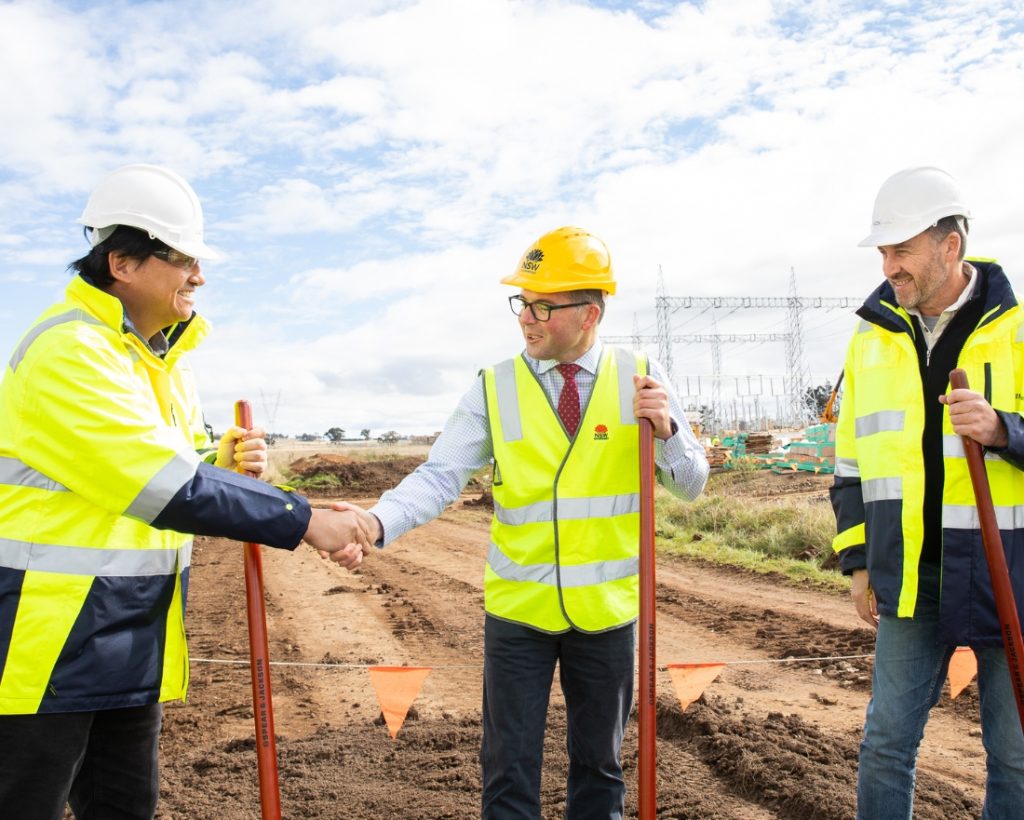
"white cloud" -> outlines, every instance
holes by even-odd
[[[189,177],[203,198],[211,239],[228,257],[204,268],[210,281],[200,301],[218,327],[199,359],[200,380],[212,411],[225,416],[231,395],[285,390],[278,422],[291,431],[330,426],[437,430],[478,367],[515,352],[520,342],[499,279],[537,235],[561,224],[582,224],[609,242],[621,284],[604,324],[607,335],[629,335],[634,319],[650,332],[659,265],[670,295],[785,295],[793,267],[802,295],[864,295],[880,275],[872,252],[857,248],[877,186],[893,171],[909,164],[941,164],[960,178],[976,205],[970,250],[1000,257],[1011,271],[1024,267],[1019,242],[1024,77],[1018,3],[968,0],[961,4],[743,0],[638,3],[618,10],[567,1],[262,2],[101,4],[77,11],[45,1],[0,4],[0,101],[16,126],[0,131],[1,278],[9,287],[0,344],[10,350],[26,321],[65,281],[64,266],[84,249],[73,221],[101,173],[125,161],[165,162]],[[816,312],[805,317],[805,346],[811,372],[835,377],[850,317]],[[781,373],[778,346],[726,348],[726,367]],[[785,316],[750,313],[715,318],[723,333],[738,321],[750,332],[778,332]],[[709,372],[708,350],[686,348],[675,355],[679,377]],[[674,315],[681,332],[708,332],[712,315]]]

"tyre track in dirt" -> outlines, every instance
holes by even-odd
[[[489,514],[476,508],[456,509],[366,559],[360,572],[347,573],[303,547],[293,553],[263,550],[272,660],[326,665],[271,669],[285,817],[466,818],[478,816],[480,693],[482,657],[482,580]],[[870,661],[743,664],[739,662],[871,653],[872,632],[859,626],[847,598],[662,555],[658,569],[658,662],[734,661],[690,708],[681,712],[666,671],[659,672],[659,818],[852,818],[857,749],[868,692]],[[189,706],[169,705],[162,744],[164,765],[160,818],[247,818],[259,816],[248,668],[195,663]],[[933,716],[922,752],[916,818],[977,817],[983,779],[975,709],[964,693],[951,709],[947,696]],[[238,545],[198,538],[189,601],[190,648],[194,657],[246,658],[242,565]],[[369,664],[426,665],[434,667],[396,740],[389,739],[364,667]],[[564,713],[558,693],[552,699],[542,790],[545,818],[561,817],[565,776]],[[635,812],[635,721],[629,723],[624,750],[630,812]]]

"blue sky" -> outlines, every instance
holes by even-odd
[[[191,181],[205,205],[208,239],[225,257],[207,265],[198,307],[216,325],[211,339],[194,357],[208,418],[218,430],[228,423],[234,398],[250,398],[257,421],[285,433],[322,432],[331,427],[415,433],[437,431],[479,368],[520,351],[520,338],[499,280],[538,235],[563,224],[581,224],[608,242],[620,282],[602,329],[609,336],[654,332],[658,267],[670,296],[786,296],[792,268],[801,296],[860,296],[880,281],[876,252],[855,245],[867,232],[873,198],[885,176],[908,165],[937,164],[958,177],[975,209],[969,252],[999,258],[1015,281],[1024,268],[1019,230],[1024,204],[1024,14],[1018,2],[700,2],[421,2],[219,2],[0,2],[0,284],[0,348],[10,351],[34,315],[60,296],[68,277],[64,268],[86,248],[75,221],[96,179],[120,164],[143,161],[169,165]],[[805,313],[803,328],[807,376],[813,384],[835,377],[854,321],[848,312]],[[783,312],[679,311],[672,328],[678,334],[785,332]],[[724,346],[725,396],[749,375],[783,376],[780,344]],[[706,345],[674,349],[675,374],[685,391],[712,370]]]

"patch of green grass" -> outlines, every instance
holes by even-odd
[[[660,491],[656,498],[658,547],[666,552],[734,566],[761,573],[776,573],[803,583],[809,582],[834,588],[846,588],[848,582],[837,571],[825,568],[834,563],[831,542],[835,532],[835,524],[831,506],[819,500],[791,499],[787,501],[753,499],[740,496],[704,495],[693,502],[684,502]]]
[[[286,473],[284,483],[295,489],[306,492],[327,492],[339,489],[341,485],[339,478],[334,475],[326,473],[319,473],[306,477]]]

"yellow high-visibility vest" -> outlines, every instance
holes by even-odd
[[[633,375],[649,372],[645,355],[605,346],[592,393],[575,436],[571,440],[533,371],[521,356],[484,370],[484,383],[495,460],[494,513],[485,576],[485,609],[490,615],[552,633],[576,629],[589,632],[605,631],[636,620],[638,604],[639,475],[638,425],[633,413]]]
[[[184,610],[193,537],[149,526],[167,503],[194,475],[200,458],[196,450],[209,445],[190,369],[181,357],[207,335],[210,326],[197,315],[182,329],[163,359],[131,331],[126,331],[121,302],[77,277],[68,286],[65,302],[51,307],[25,335],[11,357],[0,386],[0,714],[79,711],[137,705],[184,698],[188,679]]]
[[[881,613],[903,617],[913,617],[919,588],[919,562],[923,547],[924,460],[921,447],[925,420],[919,359],[913,340],[911,319],[903,308],[883,302],[896,321],[904,323],[908,332],[896,332],[862,319],[847,351],[844,395],[836,436],[836,487],[832,492],[844,495],[858,485],[864,508],[856,515],[856,505],[846,504],[833,547],[838,552],[867,545],[867,567]],[[978,516],[961,438],[955,434],[947,411],[943,412],[942,603],[941,624],[950,624],[948,634],[965,644],[980,645],[999,642],[998,630],[993,631],[994,613],[991,585],[981,545]],[[994,408],[1013,413],[1024,412],[1021,377],[1024,372],[1024,318],[1019,306],[989,310],[964,344],[956,365],[966,371],[971,388],[986,395]],[[1024,534],[1024,472],[992,453],[984,459],[995,507],[1013,575],[1021,574],[1022,560],[1015,546]]]

